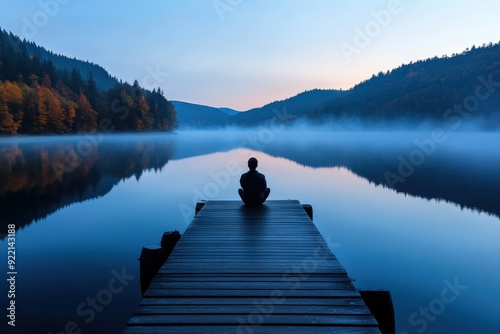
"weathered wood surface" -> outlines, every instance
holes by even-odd
[[[193,220],[172,252],[153,280],[134,316],[130,320],[124,334],[147,333],[238,333],[380,333],[375,319],[368,309],[342,266],[328,247],[321,235],[298,201],[270,201],[260,208],[246,208],[238,201],[209,201]]]

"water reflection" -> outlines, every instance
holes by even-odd
[[[420,327],[411,326],[407,318],[439,296],[446,280],[453,282],[456,278],[469,288],[427,329],[425,333],[498,333],[496,310],[500,274],[497,263],[500,250],[498,243],[500,225],[498,217],[499,161],[498,135],[464,134],[441,145],[404,182],[395,186],[402,194],[376,184],[385,185],[384,172],[398,172],[399,156],[408,157],[415,148],[414,140],[422,134],[383,134],[281,133],[255,141],[259,132],[183,133],[176,135],[135,135],[106,137],[91,150],[84,150],[85,137],[30,138],[0,140],[0,218],[4,225],[11,219],[26,225],[18,233],[19,270],[18,295],[20,321],[18,329],[22,332],[60,333],[68,321],[75,320],[85,333],[120,333],[141,299],[138,258],[143,245],[158,242],[162,232],[176,229],[183,232],[194,213],[194,205],[184,213],[181,209],[195,203],[199,194],[215,200],[237,200],[239,174],[245,171],[248,157],[255,154],[272,190],[271,199],[296,199],[314,206],[315,223],[359,288],[390,290],[394,298],[399,329],[414,334]],[[107,286],[113,271],[123,270],[137,278],[90,323],[75,311],[78,306]],[[266,226],[252,225],[242,231],[257,236],[246,246],[257,247],[259,233],[264,232]],[[231,176],[229,181],[215,181],[213,174],[228,172]],[[467,210],[458,210],[456,204],[488,212],[492,217]],[[242,171],[229,173],[226,165],[235,160]],[[455,205],[423,200],[415,196],[444,199]],[[51,167],[54,161],[66,165],[69,170]],[[218,189],[204,192],[207,184],[218,184]],[[41,223],[28,225],[30,221],[46,216]],[[1,291],[7,291],[5,279],[0,285]],[[6,246],[6,239],[0,241],[0,248]]]
[[[27,138],[18,140],[5,140],[0,146],[0,220],[3,224],[14,223],[20,227],[43,218],[65,206],[105,195],[122,180],[132,177],[139,179],[145,170],[163,168],[171,158],[182,159],[244,147],[265,152],[275,157],[282,157],[305,166],[316,167],[344,167],[377,185],[382,185],[403,193],[428,199],[443,200],[500,217],[500,174],[497,169],[500,164],[500,152],[495,146],[473,145],[473,143],[494,143],[498,134],[462,134],[435,148],[433,153],[424,155],[422,163],[413,166],[410,174],[408,165],[420,148],[415,143],[423,134],[374,133],[362,134],[351,133],[285,132],[274,136],[269,140],[259,142],[257,134],[250,132],[196,132],[177,135],[146,135],[110,136],[105,138],[89,137]]]
[[[124,138],[117,136],[105,138],[80,137],[46,138],[14,141],[1,144],[0,149],[0,221],[4,224],[15,224],[20,227],[43,218],[68,205],[104,196],[122,180],[132,177],[139,179],[144,171],[152,169],[157,170],[163,168],[175,153],[175,145],[171,136],[135,136]]]
[[[500,135],[493,133],[472,133],[451,135],[446,142],[438,144],[434,143],[434,149],[424,152],[416,143],[425,142],[426,133],[302,133],[299,140],[294,139],[292,135],[286,135],[276,138],[262,149],[267,153],[276,157],[283,157],[309,167],[344,167],[375,184],[390,188],[402,193],[431,200],[435,199],[454,203],[463,208],[468,208],[500,217],[500,173],[498,167],[500,163],[500,148],[494,144],[499,140]]]
[[[431,200],[441,200],[454,203],[462,208],[468,208],[500,217],[500,173],[497,168],[500,164],[500,147],[494,144],[500,140],[500,135],[496,133],[467,133],[447,134],[445,141],[438,143],[429,141],[429,132],[383,133],[372,132],[362,133],[349,132],[341,133],[323,132],[310,130],[298,132],[292,131],[263,135],[258,131],[194,132],[183,133],[183,137],[177,144],[179,154],[184,158],[229,150],[233,148],[241,147],[264,152],[275,157],[281,157],[308,167],[320,168],[325,167],[344,167],[372,183],[393,189],[398,192]]]

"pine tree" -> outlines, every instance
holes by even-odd
[[[155,120],[154,128],[159,130],[163,130],[170,131],[177,127],[176,112],[173,104],[164,97],[163,92],[159,87],[155,94],[152,94],[152,101],[150,101],[150,105],[154,105],[155,112],[154,113],[154,122]]]
[[[85,88],[85,94],[89,101],[89,102],[94,110],[97,108],[98,102],[99,93],[98,92],[97,86],[93,78],[92,72],[90,72],[87,81]]]
[[[75,68],[73,68],[73,69],[70,76],[69,88],[78,96],[80,93],[84,88],[84,82],[79,71]]]
[[[41,69],[41,75],[46,76],[48,76],[51,82],[57,82],[58,78],[58,76],[55,68],[53,65],[52,61],[48,60],[47,60],[43,62]]]
[[[44,94],[43,90],[41,86],[36,83],[34,88],[27,88],[26,100],[25,105],[25,112],[23,120],[23,132],[25,133],[40,134],[44,133],[46,129],[47,119],[47,112],[44,98]]]
[[[138,104],[137,120],[140,124],[141,125],[136,127],[136,130],[151,130],[153,127],[154,120],[152,116],[150,114],[150,108],[144,96],[141,96],[141,97]]]
[[[124,104],[123,108],[127,111],[119,118],[123,125],[123,130],[128,131],[136,129],[137,108],[137,104],[133,97],[127,93],[127,87],[130,92],[130,85],[124,84],[120,94],[120,101]]]

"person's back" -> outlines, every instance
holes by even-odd
[[[242,189],[239,189],[239,194],[241,198],[246,205],[259,205],[263,203],[267,198],[269,196],[270,190],[267,186],[267,183],[264,175],[260,173],[256,170],[258,163],[257,159],[252,157],[248,162],[249,171],[241,175],[240,182]]]

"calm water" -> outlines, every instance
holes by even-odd
[[[255,155],[259,160],[259,170],[266,175],[272,191],[269,199],[296,199],[313,205],[316,225],[359,289],[390,289],[394,301],[398,333],[500,333],[500,134],[449,134],[437,142],[430,140],[430,133],[379,133],[277,132],[258,130],[241,132],[187,132],[171,135],[122,135],[102,137],[76,137],[0,139],[0,217],[3,234],[8,224],[16,224],[16,329],[6,325],[6,316],[2,315],[2,333],[40,333],[57,333],[81,329],[83,333],[120,333],[141,300],[138,258],[143,245],[159,242],[163,232],[176,229],[183,233],[193,215],[194,203],[201,199],[237,199],[239,174],[244,171],[247,158]],[[0,242],[3,277],[1,287],[3,313],[7,307],[7,241],[4,233]]]

